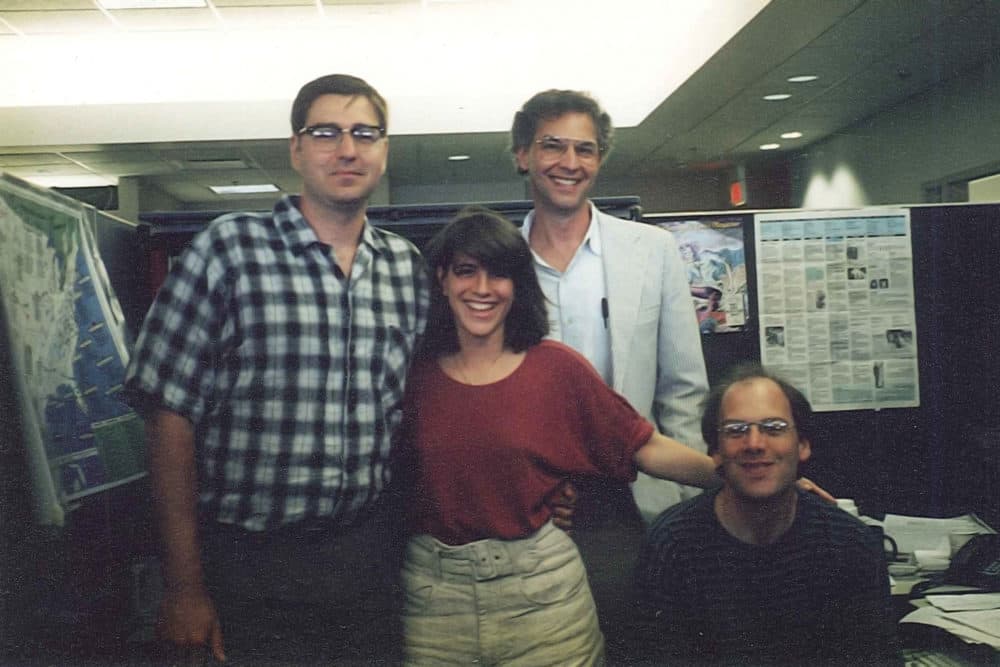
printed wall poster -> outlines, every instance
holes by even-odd
[[[765,365],[783,375],[807,395],[816,411],[919,406],[919,387],[909,210],[903,209],[867,209],[854,211],[769,213],[755,216],[761,359]]]
[[[124,319],[97,251],[92,220],[96,210],[4,175],[0,179],[0,292],[11,351],[14,381],[32,477],[36,519],[43,524],[62,524],[64,510],[75,500],[145,475],[142,421],[120,398],[128,355]]]

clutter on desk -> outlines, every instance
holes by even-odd
[[[904,564],[915,566],[917,573],[934,573],[947,571],[953,558],[966,543],[977,535],[996,534],[996,531],[973,514],[969,514],[951,518],[933,518],[886,514],[882,522],[866,517],[861,518],[867,523],[881,526],[884,533],[894,539],[900,557],[905,559]]]
[[[1000,651],[1000,607],[981,609],[976,608],[948,611],[932,603],[926,603],[902,618],[899,623],[916,623],[934,626],[943,629],[969,644],[986,644]],[[949,597],[973,597],[978,599],[981,594],[970,593],[966,595]],[[926,598],[927,601],[936,596],[931,595]]]
[[[974,611],[996,609],[1000,609],[1000,593],[970,593],[963,594],[929,594],[925,597],[928,603],[946,612],[965,611]]]
[[[910,601],[919,608],[900,619],[900,623],[917,623],[941,628],[969,644],[984,644],[1000,651],[1000,537],[995,530],[973,515],[941,519],[887,515],[881,524],[886,533],[894,536],[901,554],[910,554],[918,576],[926,580],[913,587]]]

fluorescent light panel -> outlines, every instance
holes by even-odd
[[[21,175],[20,177],[29,182],[42,187],[57,187],[62,188],[85,187],[101,187],[118,185],[118,178],[93,174],[68,174],[66,175]]]
[[[278,192],[279,190],[274,184],[248,184],[246,185],[231,185],[209,186],[210,190],[219,195],[229,195],[240,194],[238,195],[269,193]]]

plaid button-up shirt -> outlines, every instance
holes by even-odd
[[[195,424],[199,483],[199,506],[203,519],[240,525],[249,530],[261,530],[310,518],[329,518],[346,524],[371,505],[386,482],[391,438],[400,420],[403,384],[417,338],[425,323],[429,287],[422,258],[410,242],[392,233],[365,225],[349,279],[340,277],[330,248],[320,243],[290,196],[276,203],[272,215],[230,214],[217,219],[198,235],[173,268],[145,319],[126,376],[128,400],[141,409],[164,407],[187,417]]]

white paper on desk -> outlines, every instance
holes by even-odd
[[[943,540],[947,541],[948,534],[953,532],[974,531],[978,533],[991,533],[996,532],[973,515],[966,515],[944,519],[886,514],[883,521],[883,531],[894,539],[900,553],[913,553],[919,550],[937,550]]]
[[[986,634],[992,636],[992,643],[1000,647],[1000,610],[977,610],[975,611],[968,611],[952,612],[947,614],[949,620],[962,624],[972,629]]]
[[[928,572],[943,571],[947,569],[950,564],[950,548],[948,539],[945,536],[933,549],[917,549],[913,551],[914,560],[921,571]]]
[[[962,595],[927,595],[925,599],[938,608],[946,612],[959,611],[970,611],[979,610],[1000,609],[1000,593],[971,593]]]
[[[989,645],[996,649],[1000,650],[1000,636],[985,630],[981,630],[974,626],[981,622],[970,615],[985,615],[984,626],[1000,632],[1000,610],[995,610],[972,612],[961,612],[947,613],[933,606],[926,606],[917,609],[901,619],[899,623],[920,623],[941,628],[968,643],[980,643]],[[959,616],[963,616],[962,621],[957,620]]]

